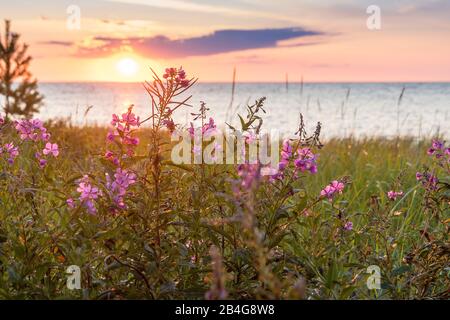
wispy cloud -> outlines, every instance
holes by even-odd
[[[74,45],[73,44],[73,43],[69,41],[43,41],[38,43],[46,45],[63,46],[67,46],[66,47]]]
[[[283,28],[279,29],[234,30],[219,30],[204,36],[180,39],[173,40],[165,36],[121,38],[107,37],[98,37],[94,38],[94,42],[100,44],[97,46],[82,46],[78,48],[78,56],[96,57],[108,55],[122,51],[124,49],[130,50],[130,47],[135,53],[154,58],[175,58],[191,56],[204,56],[243,50],[262,48],[269,48],[276,47],[280,41],[311,36],[321,35],[322,33],[318,31],[308,30],[301,28]]]
[[[217,12],[222,10],[225,8],[214,5],[201,4],[193,2],[188,2],[177,0],[106,0],[110,2],[115,2],[127,4],[131,4],[144,5],[148,6],[155,7],[188,11],[213,12]],[[231,9],[225,7],[226,11]]]

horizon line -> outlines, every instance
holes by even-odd
[[[372,81],[302,81],[304,82],[299,81],[287,82],[288,85],[315,84],[382,84],[406,84],[435,83],[446,84],[450,84],[450,80],[438,80],[434,81],[426,80],[412,80],[404,81],[400,80],[388,81],[378,81],[374,80]],[[66,81],[68,80],[56,81],[39,81],[38,79],[38,84],[56,84],[60,83],[75,84],[85,83],[100,84],[100,83],[107,84],[142,84],[147,80],[139,81],[122,81],[82,80]],[[275,84],[286,85],[286,81],[235,81],[234,84]],[[197,84],[233,84],[233,81],[198,81]]]

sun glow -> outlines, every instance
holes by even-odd
[[[123,58],[116,64],[117,69],[121,75],[128,77],[134,76],[138,73],[139,66],[136,62],[136,61],[130,58]]]

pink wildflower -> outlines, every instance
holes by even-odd
[[[183,70],[181,66],[180,69],[178,71],[178,79],[180,79],[181,80],[186,78],[186,74],[184,70]]]
[[[120,159],[134,156],[135,152],[135,147],[140,143],[139,138],[133,136],[132,134],[133,132],[132,127],[139,127],[141,123],[139,118],[132,111],[132,106],[128,108],[128,112],[122,114],[121,117],[115,114],[112,115],[112,119],[111,124],[114,126],[115,132],[110,130],[107,135],[107,141],[112,142],[116,142],[126,146],[125,153],[122,152],[116,157],[112,151],[107,151],[104,156],[109,160],[113,162],[116,166],[120,166]]]
[[[335,190],[331,185],[327,185],[320,193],[321,196],[324,196],[331,200],[332,199],[335,192]]]
[[[114,114],[112,114],[112,118],[111,123],[112,126],[116,126],[116,124],[120,123],[120,117],[119,119],[118,115]]]
[[[302,148],[297,151],[298,158],[294,161],[296,168],[297,169],[301,172],[309,171],[309,172],[313,174],[317,172],[316,156],[315,156],[309,148]]]
[[[334,180],[328,185],[320,192],[320,195],[327,198],[331,201],[336,194],[342,194],[343,190],[345,186],[344,183],[336,180]]]
[[[104,155],[106,159],[110,160],[111,159],[114,157],[114,153],[111,151],[107,150],[105,153],[105,155]]]
[[[436,150],[442,150],[444,146],[444,142],[440,141],[435,139],[435,140],[432,141],[432,148],[434,148]]]
[[[175,123],[174,123],[173,119],[167,119],[162,121],[163,125],[168,129],[170,133],[173,133],[175,131],[176,127]]]
[[[42,152],[43,152],[44,155],[52,154],[55,158],[56,157],[59,155],[59,149],[57,144],[55,143],[51,144],[53,143],[47,142],[49,143],[46,143],[45,147]]]
[[[353,223],[351,221],[347,221],[344,225],[344,230],[351,231],[353,228]]]
[[[437,164],[442,167],[444,167],[446,161],[450,163],[450,156],[449,158],[450,152],[450,148],[446,148],[445,146],[445,142],[434,139],[431,146],[427,151],[427,154],[436,158],[437,160]]]
[[[117,206],[120,208],[125,208],[124,197],[126,194],[129,187],[136,182],[136,174],[132,172],[118,168],[114,175],[114,179],[112,182],[110,176],[106,173],[107,186],[112,198]]]
[[[426,172],[422,173],[418,172],[416,174],[416,179],[421,182],[424,187],[429,190],[435,190],[437,189],[437,185],[439,182],[438,178],[434,175],[429,173],[430,172]]]
[[[340,194],[342,194],[343,190],[345,186],[344,183],[343,183],[339,181],[336,180],[332,181],[331,185],[335,190],[337,192]]]
[[[111,142],[114,141],[115,137],[114,133],[110,131],[109,131],[107,135],[107,140]]]
[[[214,118],[210,118],[208,123],[206,123],[201,127],[202,136],[207,137],[213,136],[217,132],[217,128],[213,119]],[[187,130],[189,134],[193,139],[194,135],[195,137],[196,129],[191,121],[189,129],[188,127]],[[199,138],[201,137],[196,137]]]
[[[396,200],[398,196],[399,198],[401,195],[402,197],[403,193],[404,192],[400,191],[399,192],[393,191],[392,190],[387,193],[388,198],[392,200]]]
[[[20,120],[15,122],[15,129],[19,132],[21,140],[28,140],[37,141],[39,140],[46,141],[49,139],[50,135],[46,132],[46,128],[43,126],[42,122],[38,119],[34,119],[32,120]]]
[[[181,66],[179,69],[175,68],[171,67],[173,68],[167,68],[166,67],[165,72],[162,77],[172,83],[174,83],[179,86],[182,87],[186,87],[189,85],[190,81],[186,78],[186,74],[184,70],[183,70]]]
[[[209,118],[209,122],[203,125],[202,130],[202,134],[206,136],[210,136],[215,134],[216,132],[216,126],[214,122],[213,118]]]
[[[4,150],[7,154],[8,152],[8,163],[12,165],[15,159],[19,154],[18,147],[14,146],[13,142],[9,143],[4,145]]]
[[[100,193],[98,188],[94,187],[90,184],[88,176],[85,175],[81,180],[77,189],[77,190],[80,194],[80,200],[92,199],[96,199],[99,197]]]
[[[182,79],[184,80],[179,81],[180,86],[185,88],[189,86],[190,81],[186,79]]]
[[[47,160],[43,158],[41,153],[36,151],[35,156],[38,161],[40,168],[44,168],[46,166],[47,162]]]
[[[281,154],[281,159],[278,165],[278,171],[269,176],[269,181],[273,182],[278,180],[282,180],[284,176],[283,172],[287,167],[292,156],[293,149],[290,143],[288,139],[283,142]]]
[[[289,160],[292,156],[293,149],[291,145],[290,144],[289,140],[286,140],[283,142],[281,156],[282,160]]]
[[[187,130],[191,137],[193,137],[195,133],[195,129],[193,124],[191,121],[190,126]]]
[[[177,69],[172,67],[173,68],[167,68],[166,67],[165,72],[163,76],[164,79],[168,79],[173,78],[177,76]]]
[[[87,209],[90,214],[96,214],[97,210],[95,207],[94,200],[98,199],[102,194],[100,190],[96,187],[92,186],[87,175],[86,175],[79,181],[79,185],[77,189],[77,190],[80,194],[79,198],[82,203]]]
[[[75,207],[75,203],[73,199],[72,198],[68,198],[66,201],[66,205],[67,204],[69,208],[73,208]]]
[[[122,123],[123,123],[128,126],[134,126],[138,127],[140,124],[139,117],[135,117],[137,116],[129,110],[127,113],[122,114]]]
[[[247,189],[251,187],[260,177],[260,165],[258,164],[242,164],[238,166],[238,175],[240,178],[240,185],[245,189]]]
[[[123,169],[117,168],[115,175],[114,173],[115,180],[113,183],[113,187],[116,186],[116,188],[121,189],[121,193],[127,189],[128,187],[136,182],[136,174],[133,173],[126,170],[121,170]]]

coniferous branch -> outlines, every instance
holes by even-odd
[[[6,117],[17,115],[29,118],[35,113],[39,111],[39,107],[42,105],[43,97],[38,91],[37,80],[33,78],[29,68],[30,63],[32,59],[27,53],[28,45],[19,42],[20,35],[10,31],[10,20],[5,20],[5,32],[3,38],[0,32],[0,95],[4,96],[4,105],[2,106]]]

